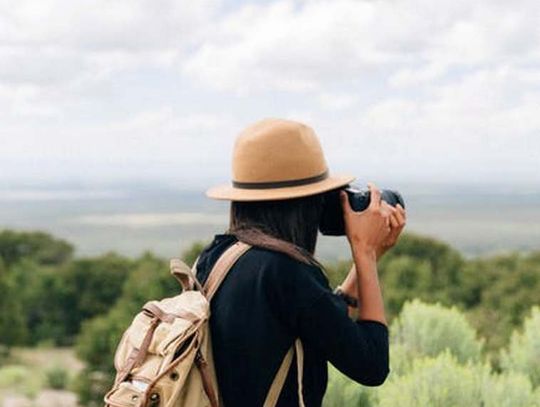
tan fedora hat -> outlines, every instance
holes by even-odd
[[[280,119],[265,119],[255,123],[247,128],[237,137],[234,148],[232,165],[233,183],[210,188],[205,192],[209,198],[238,201],[252,201],[281,200],[312,195],[345,186],[356,178],[349,175],[330,175],[319,140],[312,128],[299,122]]]

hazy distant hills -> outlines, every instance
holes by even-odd
[[[41,229],[67,239],[76,245],[78,255],[93,255],[108,251],[116,251],[128,255],[137,255],[146,250],[151,250],[165,257],[175,256],[194,240],[208,240],[216,233],[222,233],[226,228],[228,217],[228,203],[208,200],[201,191],[176,189],[163,187],[129,185],[103,188],[75,187],[12,188],[0,190],[0,227],[19,229]],[[446,241],[467,255],[477,255],[512,250],[528,250],[540,248],[540,191],[533,188],[480,188],[455,185],[448,187],[399,187],[406,201],[409,219],[407,230],[429,235]],[[323,259],[332,260],[349,256],[345,238],[322,237],[318,247],[318,256]]]

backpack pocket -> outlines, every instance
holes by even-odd
[[[138,388],[137,386],[130,382],[123,382],[114,387],[110,392],[106,394],[104,399],[106,406],[115,407],[139,407],[145,405],[145,396],[144,391]]]

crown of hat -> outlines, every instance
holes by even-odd
[[[245,129],[237,138],[234,148],[232,165],[233,183],[261,183],[291,181],[307,179],[324,175],[327,171],[327,164],[318,138],[312,128],[302,123],[294,121],[279,119],[266,119],[258,122]]]

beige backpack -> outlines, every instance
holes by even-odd
[[[250,246],[238,241],[233,245],[220,257],[211,272],[203,289],[195,277],[195,264],[192,270],[178,259],[171,260],[171,272],[179,281],[183,289],[182,293],[174,297],[146,303],[123,334],[115,354],[114,363],[117,373],[113,387],[104,397],[105,405],[112,407],[218,407],[223,405],[219,394],[213,360],[209,324],[211,300],[229,270],[242,254],[249,250]],[[301,342],[298,338],[285,356],[271,385],[263,407],[274,407],[283,386],[295,352],[298,372],[298,390],[300,406],[304,407],[302,391],[303,350]]]

